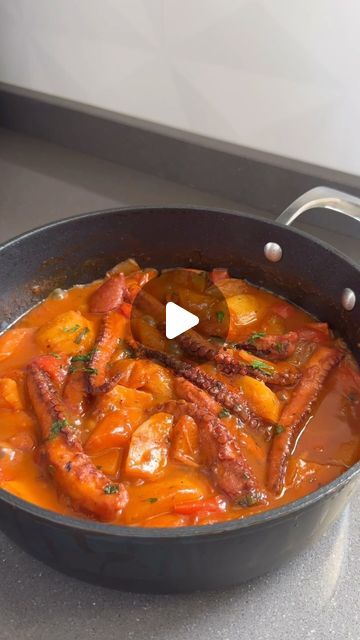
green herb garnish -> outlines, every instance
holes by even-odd
[[[104,487],[103,492],[108,495],[115,494],[119,492],[119,485],[117,484],[109,484]]]
[[[93,352],[89,352],[88,354],[82,354],[76,355],[71,358],[71,363],[80,362],[88,362],[91,358],[93,354]]]
[[[230,411],[225,408],[224,408],[219,411],[218,416],[220,418],[227,418],[231,416],[231,415]]]
[[[278,353],[281,353],[285,351],[286,349],[286,344],[281,342],[277,342],[275,345],[275,348]]]
[[[147,502],[152,503],[156,503],[158,500],[158,498],[156,497],[151,497],[147,499]]]
[[[277,424],[275,425],[274,426],[274,434],[278,435],[285,431],[285,429],[281,424]]]
[[[69,425],[68,421],[65,419],[53,422],[50,428],[49,436],[48,436],[47,440],[50,440],[58,436],[62,429],[67,426]]]
[[[66,333],[71,334],[75,333],[79,328],[80,330],[80,325],[78,324],[76,324],[71,327],[67,327],[63,328],[63,332]]]
[[[51,355],[57,359],[61,359],[61,356],[58,354],[54,352],[51,352],[50,355]]]
[[[257,370],[265,374],[266,375],[270,376],[274,374],[274,367],[273,367],[262,361],[258,360],[254,360],[249,364],[251,365],[252,369]]]
[[[251,334],[252,335],[248,338],[248,342],[250,343],[254,343],[257,340],[266,336],[266,332],[255,332]]]
[[[68,372],[70,374],[77,372],[82,372],[87,373],[91,375],[95,375],[99,372],[96,368],[90,367],[80,367],[75,364],[71,364],[69,367]]]
[[[98,372],[97,368],[90,367],[86,367],[82,370],[85,372],[91,375],[97,375],[98,373]]]
[[[261,496],[258,494],[252,494],[248,493],[245,497],[238,501],[239,506],[246,507],[254,506],[260,503],[261,501]]]
[[[217,312],[216,313],[217,322],[219,323],[222,323],[224,319],[225,315],[226,314],[222,311],[219,311]]]
[[[87,333],[89,333],[90,329],[88,327],[84,327],[80,332],[76,338],[74,339],[74,343],[79,345]],[[78,324],[77,326],[79,328],[80,328]]]

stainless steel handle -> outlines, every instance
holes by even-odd
[[[347,193],[326,187],[316,187],[304,193],[287,207],[281,215],[277,218],[277,222],[289,226],[300,216],[306,211],[317,208],[323,208],[332,210],[341,213],[348,218],[360,220],[360,199]]]
[[[360,199],[344,192],[325,187],[316,187],[304,193],[287,207],[281,215],[277,218],[277,222],[287,226],[291,225],[300,216],[307,211],[317,208],[329,209],[340,213],[346,217],[360,222]],[[277,262],[282,259],[283,252],[282,247],[278,244],[274,242],[268,242],[264,248],[265,257],[272,262]],[[341,304],[346,311],[352,311],[356,303],[356,295],[354,290],[346,286],[341,293]]]

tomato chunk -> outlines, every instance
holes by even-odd
[[[224,280],[229,279],[229,274],[227,269],[225,268],[214,268],[211,273],[210,277],[214,285]]]
[[[290,317],[295,314],[295,309],[289,304],[285,302],[276,305],[272,307],[273,312],[275,313],[284,319],[288,319]]]
[[[191,515],[197,514],[200,512],[217,512],[222,511],[221,503],[216,500],[216,498],[211,499],[203,500],[198,500],[190,502],[174,503],[174,510],[176,514]]]

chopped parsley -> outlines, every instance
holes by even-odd
[[[72,334],[79,330],[80,329],[80,325],[78,324],[76,324],[71,327],[64,327],[63,330],[64,333]]]
[[[93,351],[90,352],[86,354],[82,354],[76,355],[71,358],[71,363],[80,362],[87,362],[91,359],[93,355]]]
[[[75,339],[74,338],[74,343],[79,345],[87,333],[89,333],[90,329],[88,327],[84,327],[79,333]],[[79,328],[80,328],[78,324],[77,326]]]
[[[285,429],[281,424],[277,424],[275,425],[274,426],[274,434],[278,435],[285,431]]]
[[[152,503],[156,503],[158,500],[158,498],[156,497],[151,497],[147,499],[147,502]]]
[[[68,421],[65,419],[53,422],[50,428],[50,430],[49,435],[47,439],[50,440],[58,436],[62,429],[69,425]]]
[[[87,373],[91,375],[97,375],[98,371],[96,368],[83,366],[85,367],[79,367],[75,364],[71,364],[68,370],[69,374],[77,372],[82,372]]]
[[[248,338],[248,342],[250,343],[254,343],[257,340],[266,336],[266,332],[255,332],[251,334],[252,335]]]
[[[238,505],[244,507],[249,507],[254,506],[260,503],[261,501],[261,497],[259,494],[253,493],[249,493],[243,498],[238,501]]]
[[[57,359],[61,359],[61,357],[58,353],[52,352],[49,354],[51,355]]]
[[[270,376],[275,373],[274,372],[274,367],[260,360],[253,360],[249,365],[253,368],[251,369],[257,370],[266,375]]]
[[[218,416],[220,418],[227,418],[231,416],[231,415],[230,411],[225,408],[224,408],[219,411]]]
[[[226,314],[222,311],[218,311],[217,313],[216,311],[216,318],[218,323],[222,323],[224,319],[225,315]]]
[[[117,484],[109,484],[104,487],[103,492],[108,495],[115,494],[119,492],[119,485]]]
[[[97,375],[98,373],[98,372],[97,368],[89,367],[85,367],[83,370],[84,372],[89,374],[92,375]]]

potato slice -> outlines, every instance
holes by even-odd
[[[132,329],[134,336],[140,343],[149,347],[156,350],[165,351],[166,347],[166,340],[157,328],[148,322],[144,316],[143,318],[139,318],[133,319],[132,324]]]
[[[22,410],[23,406],[21,400],[18,387],[16,381],[10,378],[0,378],[0,408],[10,408],[16,410]]]
[[[236,384],[243,392],[254,412],[266,420],[273,422],[278,422],[281,403],[275,394],[264,382],[248,376],[236,376]]]
[[[227,303],[231,318],[231,322],[234,326],[234,328],[239,327],[246,326],[257,321],[263,310],[263,304],[254,296],[250,294],[240,294],[238,295],[232,296],[227,299]]]
[[[107,475],[113,478],[117,476],[120,466],[122,452],[117,449],[113,449],[92,457],[94,464],[99,468]]]
[[[200,458],[198,428],[196,423],[192,417],[185,415],[180,417],[175,426],[172,441],[171,454],[173,459],[184,464],[195,467],[199,467]]]
[[[61,314],[38,329],[36,339],[40,347],[49,352],[59,352],[71,355],[81,352],[89,351],[93,345],[95,340],[95,332],[93,323],[85,318],[79,311],[68,311]]]
[[[4,360],[12,355],[15,350],[19,347],[23,339],[30,334],[31,334],[35,331],[31,328],[16,328],[7,330],[0,338],[0,361]]]
[[[126,474],[142,478],[150,478],[159,475],[166,465],[168,460],[168,453],[170,445],[170,435],[172,428],[174,419],[172,415],[164,412],[159,412],[151,417],[136,429],[132,436],[126,463]]]
[[[320,464],[313,462],[307,461],[301,458],[292,458],[290,461],[286,478],[288,486],[297,487],[305,487],[316,488],[315,482],[318,482],[319,478],[321,478],[323,484],[326,484],[340,475],[344,470],[344,466],[340,465],[326,464]]]
[[[172,373],[164,367],[158,364],[143,359],[139,359],[135,363],[131,371],[128,383],[130,387],[139,388],[152,394],[158,403],[162,403],[173,398],[174,377]]]
[[[139,271],[140,267],[136,261],[131,258],[126,259],[117,264],[108,271],[107,274],[109,276],[118,275],[116,274],[122,273],[126,276],[132,273]]]
[[[115,386],[112,390],[104,394],[97,398],[93,413],[93,417],[97,420],[102,419],[109,414],[118,410],[127,415],[130,420],[130,413],[135,420],[142,417],[140,424],[145,418],[145,413],[153,404],[153,398],[151,394],[146,392],[123,386],[119,384]]]
[[[20,471],[21,473],[21,464],[23,457],[23,453],[12,446],[8,442],[4,441],[0,441],[0,487],[3,482],[15,479]]]
[[[93,453],[98,452],[115,447],[121,447],[128,443],[132,433],[136,427],[140,425],[144,420],[145,414],[141,407],[128,407],[121,410],[111,411],[98,423],[90,434],[85,445],[85,449],[87,453]]]
[[[211,314],[211,310],[214,305],[214,300],[211,296],[188,289],[179,288],[176,292],[178,299],[178,303],[187,310],[199,317],[200,321],[206,322],[210,320]]]
[[[0,408],[0,414],[1,436],[4,439],[11,438],[21,431],[25,430],[32,434],[35,433],[36,425],[33,418],[29,414],[22,410],[15,411],[9,408]]]
[[[128,487],[130,499],[128,504],[124,512],[124,516],[126,524],[134,524],[143,520],[146,518],[173,512],[175,502],[195,501],[211,497],[213,491],[210,483],[205,475],[192,469],[187,474],[187,469],[183,467],[171,467],[162,479],[156,479],[152,482],[147,482],[140,485],[131,485]]]
[[[219,297],[219,293],[216,289],[220,290],[221,294],[227,299],[231,297],[246,293],[249,287],[245,281],[240,279],[234,278],[229,278],[218,281],[215,285],[210,286],[206,291],[207,294],[217,297]]]

